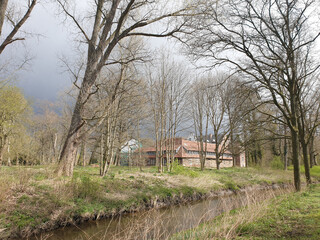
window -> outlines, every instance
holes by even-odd
[[[155,166],[156,164],[156,159],[152,158],[153,159],[148,159],[148,161],[147,165],[151,166]]]
[[[199,154],[199,151],[194,151],[188,150],[187,153],[190,154],[195,155]]]
[[[207,152],[207,155],[210,156],[215,156],[215,152]]]

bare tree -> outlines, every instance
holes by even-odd
[[[209,123],[209,115],[208,104],[209,106],[208,99],[209,101],[207,87],[208,89],[208,84],[205,80],[207,79],[200,79],[194,83],[192,90],[192,96],[190,105],[192,109],[192,114],[194,125],[196,136],[198,140],[198,144],[201,170],[204,170],[207,152],[207,139]]]
[[[249,100],[248,99],[250,92],[235,77],[224,74],[220,74],[220,76],[199,78],[199,80],[193,83],[193,89],[191,101],[192,114],[194,122],[195,130],[199,144],[199,148],[201,168],[202,170],[204,168],[207,148],[207,139],[209,124],[218,132],[219,132],[217,136],[215,135],[214,139],[219,142],[224,137],[228,146],[224,146],[225,149],[219,155],[227,148],[231,151],[233,158],[233,164],[235,167],[235,156],[239,154],[241,149],[239,139],[237,136],[241,135],[239,129],[243,115],[247,113],[250,106],[244,103]],[[242,106],[242,105],[246,105],[246,109]],[[217,118],[219,114],[219,119]]]
[[[29,0],[23,1],[21,2],[26,2],[27,6],[27,8],[23,15],[21,17],[17,17],[16,9],[14,9],[14,6],[8,8],[8,0],[2,0],[0,3],[0,37],[4,39],[1,43],[0,48],[0,54],[3,52],[6,47],[16,41],[21,41],[26,39],[23,37],[16,37],[17,34],[21,28],[25,23],[30,16],[34,8],[37,3],[37,0]],[[9,21],[8,22],[12,27],[8,34],[5,36],[3,36],[3,28],[5,20]]]
[[[87,60],[85,66],[84,73],[75,106],[67,138],[61,153],[60,162],[58,169],[58,174],[70,176],[73,172],[74,158],[74,154],[82,138],[82,129],[86,122],[83,118],[86,103],[93,93],[93,88],[100,73],[105,66],[113,63],[111,56],[115,47],[125,38],[135,36],[165,37],[174,35],[180,29],[181,25],[178,20],[175,24],[167,25],[167,28],[160,34],[147,31],[146,27],[159,22],[164,22],[170,19],[176,18],[186,13],[187,8],[183,8],[172,11],[165,12],[165,8],[161,9],[162,5],[160,1],[139,0],[123,0],[103,1],[105,0],[92,1],[96,8],[93,14],[91,14],[92,18],[82,18],[82,19],[71,10],[68,5],[69,1],[63,0],[57,0],[57,2],[66,15],[75,25],[81,34],[83,40],[87,45]],[[89,26],[82,23],[89,19]]]
[[[176,150],[175,147],[177,147],[174,140],[179,132],[183,129],[183,124],[185,123],[187,114],[186,113],[186,99],[188,95],[190,87],[189,82],[190,79],[187,73],[186,67],[181,64],[169,60],[167,63],[171,66],[171,72],[169,73],[167,95],[166,93],[167,116],[167,139],[165,143],[166,147],[166,151],[167,167],[168,171],[172,171],[174,159],[176,154]]]
[[[220,169],[220,164],[222,163],[222,159],[223,155],[227,148],[229,142],[230,132],[230,126],[228,122],[226,99],[225,83],[228,77],[224,74],[219,73],[215,76],[209,76],[208,83],[209,83],[208,90],[208,100],[209,104],[207,105],[209,114],[209,118],[210,122],[213,132],[215,143],[215,153],[216,165],[217,169]]]
[[[127,133],[126,128],[128,127],[127,122],[128,118],[126,112],[129,108],[127,103],[129,95],[130,95],[128,91],[129,86],[127,82],[131,80],[132,75],[128,75],[128,70],[126,66],[122,66],[119,72],[116,72],[113,81],[110,81],[111,77],[107,75],[104,79],[108,79],[98,91],[98,94],[92,99],[95,103],[94,106],[96,107],[100,106],[100,111],[105,112],[107,108],[107,113],[103,120],[101,127],[98,131],[101,131],[101,148],[102,150],[100,162],[101,174],[103,176],[108,172],[110,168],[115,162],[116,155],[117,151],[126,140],[126,136],[123,140],[122,136]]]
[[[21,53],[17,56],[11,56],[14,54],[3,54],[5,49],[6,49],[11,45],[16,45],[15,43],[24,41],[28,37],[32,34],[26,32],[26,30],[22,29],[25,24],[30,16],[36,5],[38,1],[36,0],[2,0],[0,3],[0,56],[2,56],[0,59],[0,88],[8,84],[13,79],[12,74],[22,69],[29,63],[31,59],[29,54],[25,54],[21,59]],[[19,59],[18,61],[15,59]]]
[[[186,120],[186,98],[189,91],[189,77],[185,68],[182,64],[162,53],[158,62],[154,61],[154,66],[148,70],[148,90],[149,106],[152,118],[153,128],[156,144],[156,162],[160,173],[164,170],[164,165],[166,164],[168,172],[172,170],[174,160],[176,153],[176,148],[175,139],[178,133],[183,130],[183,124]]]
[[[91,98],[90,102],[92,106],[89,112],[90,120],[88,118],[88,127],[92,129],[91,126],[95,126],[97,121],[102,121],[100,128],[93,132],[94,135],[100,135],[101,148],[100,157],[100,172],[102,176],[109,172],[111,166],[120,163],[120,155],[122,147],[132,139],[134,135],[137,122],[144,117],[142,107],[145,101],[144,98],[143,81],[141,81],[140,74],[135,62],[130,62],[126,61],[133,53],[140,49],[133,47],[132,39],[127,43],[132,47],[123,49],[122,54],[122,63],[119,69],[117,66],[109,67],[109,73],[105,73],[98,81],[99,87],[96,94]],[[133,161],[128,161],[131,167]],[[144,44],[140,41],[139,46]],[[129,152],[129,160],[131,156]],[[129,148],[132,146],[126,146]]]
[[[302,1],[298,0],[289,1],[283,0],[235,0],[231,1],[225,0],[214,6],[211,1],[204,2],[205,16],[198,21],[192,20],[194,32],[193,38],[187,39],[193,55],[216,60],[213,65],[225,63],[236,71],[240,71],[249,83],[257,86],[264,101],[273,103],[280,111],[291,132],[292,155],[294,168],[294,181],[297,192],[301,189],[300,178],[300,171],[298,151],[299,145],[299,137],[298,122],[300,94],[299,90],[302,86],[306,77],[313,73],[319,68],[319,64],[310,61],[311,47],[318,39],[320,34],[318,29],[312,29],[309,24],[311,20],[310,16],[312,7],[316,8],[317,1],[311,0]]]
[[[56,112],[59,106],[53,103],[49,102],[44,102],[42,101],[40,105],[37,106],[39,113],[33,116],[30,126],[30,132],[34,139],[34,143],[37,147],[37,153],[40,164],[57,163],[59,155],[59,148],[61,147],[61,143],[63,135],[63,131],[61,127],[62,120],[63,118]]]
[[[230,150],[232,154],[233,162],[233,166],[236,166],[236,156],[243,152],[243,148],[241,145],[241,141],[240,137],[241,133],[241,126],[243,117],[251,111],[252,107],[251,100],[250,102],[251,95],[255,95],[252,89],[248,88],[241,82],[237,76],[228,76],[225,82],[223,87],[224,91],[224,103],[226,110],[227,119],[230,131],[229,143],[228,150]]]
[[[164,172],[164,151],[166,136],[166,127],[167,121],[166,106],[166,96],[168,87],[170,67],[165,60],[165,58],[162,58],[160,64],[156,66],[157,70],[153,68],[149,68],[148,71],[148,100],[149,100],[152,119],[153,125],[154,123],[153,129],[155,138],[156,154],[156,163],[159,172]]]
[[[306,83],[300,91],[301,93],[301,100],[299,103],[299,117],[298,121],[299,133],[300,141],[302,149],[303,159],[305,169],[305,173],[307,184],[311,184],[310,168],[313,164],[313,139],[315,132],[318,127],[320,123],[320,107],[319,103],[320,97],[318,89],[319,82],[316,76],[311,76],[311,79],[306,79]],[[309,157],[308,154],[308,146],[309,148]],[[310,161],[308,160],[310,156]]]

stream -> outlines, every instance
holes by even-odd
[[[211,220],[222,213],[230,210],[248,205],[250,203],[260,201],[271,198],[282,193],[285,189],[278,187],[271,189],[265,190],[243,191],[236,194],[231,191],[227,191],[223,196],[211,198],[195,202],[172,206],[164,208],[148,210],[116,216],[112,218],[108,218],[96,221],[89,221],[77,226],[70,226],[62,228],[31,238],[31,240],[41,239],[42,240],[92,240],[135,239],[139,240],[148,239],[166,239],[174,233],[196,227],[201,223]]]

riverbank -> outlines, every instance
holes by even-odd
[[[126,212],[138,211],[147,208],[160,207],[203,198],[211,192],[217,192],[224,189],[235,190],[251,185],[266,185],[274,183],[290,183],[292,178],[292,172],[279,170],[247,168],[248,169],[233,168],[218,170],[206,170],[202,172],[197,169],[189,169],[177,166],[173,173],[158,174],[155,167],[146,168],[141,172],[138,168],[118,167],[112,168],[110,174],[103,178],[98,175],[99,169],[92,167],[77,167],[72,178],[63,177],[58,178],[53,174],[54,167],[36,166],[38,167],[2,167],[0,172],[0,238],[26,237],[39,232],[50,230],[73,223],[77,223],[91,219],[96,219]]]
[[[195,228],[177,234],[170,239],[173,240],[184,240],[207,239],[301,239],[316,240],[320,239],[320,184],[313,184],[302,192],[288,193],[266,201],[258,203],[253,203],[244,208],[235,210],[224,214],[209,222],[202,224]]]

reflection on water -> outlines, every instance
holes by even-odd
[[[201,223],[210,220],[219,215],[223,212],[246,205],[251,201],[257,201],[274,196],[277,193],[269,189],[268,191],[255,192],[255,194],[242,193],[225,197],[220,197],[183,205],[173,206],[167,208],[157,209],[128,214],[110,219],[105,219],[97,221],[90,221],[78,226],[67,227],[48,233],[33,239],[64,240],[86,240],[119,239],[135,239],[139,240],[148,239],[165,239],[174,233],[195,227]]]

